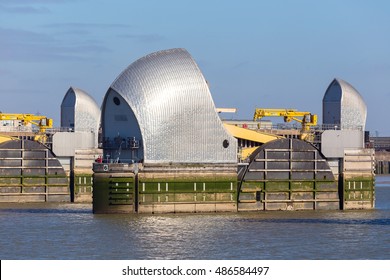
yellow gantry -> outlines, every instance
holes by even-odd
[[[21,122],[21,125],[26,125],[31,124],[35,125],[39,128],[39,132],[44,133],[48,128],[52,128],[53,126],[53,120],[44,116],[35,115],[31,114],[22,114],[2,113],[0,111],[0,120],[17,120]]]
[[[19,121],[20,121],[20,125],[25,126],[29,125],[30,124],[37,126],[39,129],[39,133],[36,133],[34,140],[43,143],[45,143],[47,139],[46,130],[53,127],[53,120],[44,116],[29,114],[22,114],[4,113],[0,112],[0,121],[8,120]]]
[[[283,117],[285,122],[295,121],[300,122],[302,126],[300,138],[304,140],[308,140],[308,141],[312,140],[312,135],[310,132],[312,126],[316,126],[318,119],[317,115],[307,112],[299,111],[295,109],[272,109],[256,108],[254,115],[254,121],[255,121],[264,117]]]

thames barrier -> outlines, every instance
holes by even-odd
[[[113,82],[106,93],[100,107],[87,92],[71,86],[64,96],[61,106],[61,128],[53,128],[51,118],[24,114],[1,114],[0,147],[0,202],[92,202],[94,213],[184,213],[286,210],[310,210],[367,209],[375,208],[375,150],[365,130],[367,107],[360,93],[346,81],[337,78],[331,82],[322,99],[322,124],[318,123],[317,114],[296,109],[254,108],[253,120],[226,120],[221,116],[236,109],[215,107],[207,81],[194,59],[184,48],[158,51],[145,56],[130,64]],[[284,124],[275,126],[267,117],[283,117]]]

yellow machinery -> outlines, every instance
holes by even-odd
[[[260,143],[266,143],[273,140],[284,138],[284,137],[279,136],[271,134],[260,132],[245,128],[240,127],[230,124],[224,123],[224,126],[227,131],[232,135],[237,138],[239,138]]]
[[[45,117],[47,116],[42,116],[30,114],[23,114],[1,113],[0,111],[0,120],[3,120],[1,121],[7,120],[20,121],[20,125],[27,126],[25,125],[31,124],[37,126],[39,129],[39,133],[36,137],[35,135],[35,140],[41,142],[45,142],[46,138],[45,131],[46,133],[46,129],[54,127],[53,126],[53,120],[50,118]]]
[[[300,123],[302,127],[300,137],[300,139],[309,141],[313,141],[313,135],[311,132],[311,126],[317,125],[317,119],[318,119],[317,115],[306,112],[297,111],[296,109],[269,109],[259,108],[255,110],[254,117],[254,121],[255,121],[264,117],[283,117],[285,122],[296,121]]]
[[[0,113],[0,120],[17,120],[21,122],[21,125],[26,125],[31,124],[35,125],[39,128],[39,132],[43,132],[44,133],[48,128],[52,128],[53,126],[53,120],[45,116],[41,116],[30,114],[16,114],[4,113]]]
[[[273,140],[284,138],[284,137],[266,133],[256,131],[230,124],[224,123],[224,126],[227,131],[233,136],[240,139],[252,141],[261,144],[266,143]],[[242,148],[240,153],[240,157],[241,159],[245,159],[251,155],[259,146],[258,144],[258,146]]]
[[[244,160],[250,156],[260,145],[268,142],[274,140],[284,138],[284,137],[257,131],[246,128],[231,124],[223,123],[226,130],[233,136],[238,139],[247,140],[256,143],[254,147],[244,147],[240,148],[240,154],[239,156],[241,160]],[[216,108],[216,113],[236,113],[238,109],[234,108]]]
[[[17,138],[9,136],[4,135],[0,135],[0,144],[4,142],[6,142],[12,140],[17,140]]]

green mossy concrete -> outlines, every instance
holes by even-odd
[[[52,176],[24,176],[4,177],[0,177],[0,185],[18,185],[16,184],[25,185],[46,185],[50,188],[50,185],[67,185],[68,183],[68,178],[65,176],[50,175]]]
[[[94,212],[105,212],[116,211],[109,208],[127,206],[126,211],[132,211],[134,203],[135,190],[135,186],[134,177],[128,177],[112,178],[108,176],[93,176],[93,206]]]
[[[315,186],[315,183],[312,181],[300,181],[296,182],[292,181],[290,184],[292,185],[290,187],[292,191],[309,191],[314,190]]]
[[[140,193],[163,193],[167,192],[182,193],[187,193],[210,192],[229,192],[236,193],[237,182],[235,181],[187,181],[179,180],[181,181],[165,180],[154,180],[143,180],[139,182],[139,187]]]
[[[245,181],[247,182],[243,182],[241,188],[241,192],[259,191],[263,190],[264,188],[265,183],[263,182],[249,181]]]
[[[286,210],[288,205],[284,202],[279,204],[278,201],[290,201],[292,209],[298,210],[311,209],[316,209],[315,203],[312,201],[318,199],[338,199],[338,187],[336,182],[322,179],[318,180],[298,180],[291,179],[287,180],[274,180],[246,181],[242,182],[239,197],[240,204],[239,208],[241,211],[274,210]],[[333,203],[332,205],[331,209],[334,209]]]
[[[139,182],[136,182],[134,177],[115,177],[115,174],[103,174],[101,173],[96,176],[94,174],[93,193],[93,198],[94,212],[109,212],[119,205],[130,205],[135,203],[137,198],[140,205],[159,205],[177,203],[192,203],[196,204],[209,203],[232,203],[237,201],[237,178],[230,176],[221,176],[222,179],[228,178],[233,180],[223,181],[217,176],[197,176],[193,175],[180,177],[175,173],[176,179],[169,176],[166,178],[162,178],[161,174],[157,174],[159,178],[154,178],[152,173],[147,176],[141,176]]]
[[[290,189],[290,182],[288,181],[266,181],[265,184],[264,191],[268,192],[271,191],[271,192],[276,191],[289,191]]]
[[[15,178],[11,178],[7,177],[5,179],[4,177],[0,177],[0,185],[14,185],[21,184],[21,177]]]
[[[375,207],[375,179],[373,176],[369,177],[358,176],[356,177],[349,175],[348,178],[344,178],[342,181],[343,195],[343,209],[370,209]]]

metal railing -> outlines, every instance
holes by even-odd
[[[302,128],[301,124],[297,123],[279,123],[273,124],[275,123],[260,121],[262,122],[255,122],[251,120],[246,121],[244,120],[224,120],[223,122],[240,127],[255,130],[268,130],[266,131],[275,130],[301,130]],[[321,125],[311,126],[311,131],[338,130],[357,130],[362,131],[364,127],[360,126],[352,125],[328,124],[319,124]]]
[[[14,133],[23,132],[39,133],[39,128],[35,126],[0,126],[0,132],[16,132]],[[48,134],[53,134],[57,132],[75,132],[74,128],[68,127],[57,127],[53,128],[50,128],[46,129],[45,133]],[[94,133],[95,131],[92,129],[83,128],[85,129],[77,129],[77,132],[90,132]]]

